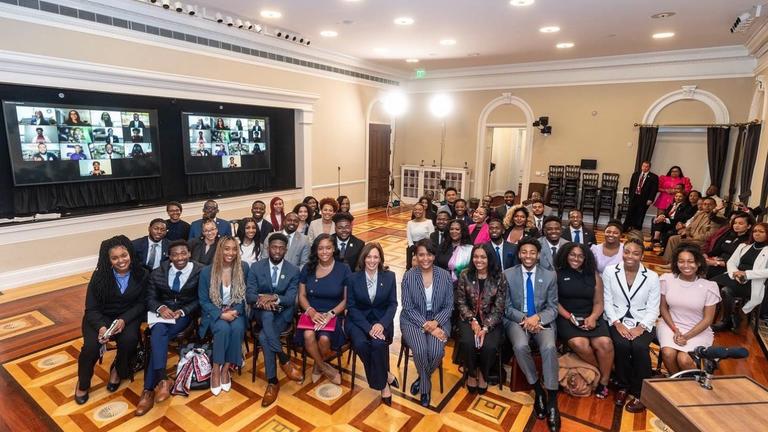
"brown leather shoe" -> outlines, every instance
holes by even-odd
[[[294,367],[290,361],[284,364],[280,364],[280,367],[289,379],[295,381],[299,382],[303,381],[303,377],[301,373],[298,369]]]
[[[279,391],[279,384],[272,384],[268,384],[264,395],[262,401],[262,407],[266,407],[274,403],[277,398]]]
[[[166,400],[170,397],[171,382],[168,379],[159,381],[155,389],[155,402],[160,403]]]
[[[646,408],[639,398],[633,398],[630,402],[629,401],[625,407],[626,411],[635,414],[633,413],[638,413],[643,412]]]
[[[135,416],[142,416],[148,412],[152,409],[154,405],[155,393],[153,390],[144,390],[142,394],[139,402],[136,408]]]

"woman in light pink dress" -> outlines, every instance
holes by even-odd
[[[672,259],[672,274],[661,275],[660,282],[661,301],[660,306],[661,319],[657,322],[657,333],[663,361],[670,375],[682,370],[697,368],[688,353],[699,346],[712,346],[714,334],[710,327],[714,319],[716,306],[720,301],[719,289],[716,283],[703,279],[707,269],[705,258],[699,247],[691,244],[682,244],[675,252]]]
[[[689,193],[692,189],[692,185],[689,178],[684,176],[682,169],[678,166],[672,166],[669,170],[667,174],[659,177],[659,188],[658,186],[659,195],[653,205],[662,212],[674,201],[675,188],[677,185],[682,184],[686,193]]]

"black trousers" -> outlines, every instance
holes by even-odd
[[[620,388],[628,389],[630,394],[638,398],[641,396],[642,380],[652,377],[652,370],[649,346],[653,339],[652,334],[646,331],[640,336],[632,340],[624,339],[612,325],[609,329],[615,352],[615,357],[614,361],[616,377]]]
[[[347,327],[352,345],[356,353],[361,360],[364,366],[367,381],[371,389],[378,390],[383,390],[387,383],[389,367],[389,346],[391,341],[387,340],[373,339],[358,326],[352,324]]]
[[[458,338],[457,345],[458,357],[470,376],[475,376],[475,372],[478,367],[484,378],[487,379],[494,364],[503,333],[502,328],[499,324],[485,336],[482,347],[479,349],[475,348],[474,335],[470,324],[462,320],[458,324]]]
[[[117,350],[115,358],[115,367],[121,379],[126,379],[130,377],[132,360],[135,356],[140,335],[139,331],[142,320],[140,318],[126,323],[123,331],[114,337],[117,346]],[[78,358],[78,377],[80,390],[86,390],[90,388],[91,381],[95,365],[99,358],[99,352],[101,345],[98,341],[98,330],[91,327],[84,320],[82,328],[84,342]]]
[[[649,207],[646,203],[642,201],[640,197],[635,196],[633,191],[631,191],[632,196],[630,200],[626,217],[624,223],[624,230],[627,231],[630,229],[634,228],[642,230],[646,213]]]

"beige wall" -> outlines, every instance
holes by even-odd
[[[576,164],[583,158],[598,159],[598,172],[616,172],[620,174],[622,186],[628,184],[635,160],[638,131],[632,124],[642,121],[646,110],[658,99],[667,93],[679,90],[684,85],[697,85],[699,89],[710,91],[722,99],[729,110],[731,121],[746,121],[754,83],[752,78],[595,85],[484,91],[465,91],[452,94],[456,108],[446,122],[446,139],[445,166],[463,166],[465,160],[474,168],[478,139],[477,129],[480,113],[489,102],[507,92],[524,100],[530,105],[536,117],[547,115],[553,128],[553,134],[547,138],[534,130],[534,138],[531,171],[545,173],[549,164]],[[424,109],[413,109],[398,130],[397,165],[418,163],[422,159],[428,160],[439,159],[440,123]],[[684,101],[675,103],[662,111],[658,121],[671,123],[694,122],[713,122],[714,116],[704,103]],[[521,123],[525,121],[522,111],[512,106],[504,106],[492,111],[488,123]],[[420,93],[411,95],[411,107],[426,107],[431,94]],[[531,182],[544,182],[546,177],[535,177],[532,173]]]

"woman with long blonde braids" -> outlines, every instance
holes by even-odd
[[[200,273],[199,290],[199,299],[202,312],[202,319],[199,336],[204,337],[209,329],[213,333],[211,391],[216,396],[222,391],[229,391],[231,387],[230,365],[239,366],[243,365],[242,346],[246,323],[245,298],[248,265],[241,261],[240,250],[237,240],[231,236],[223,236],[218,242],[212,264],[205,267]]]

